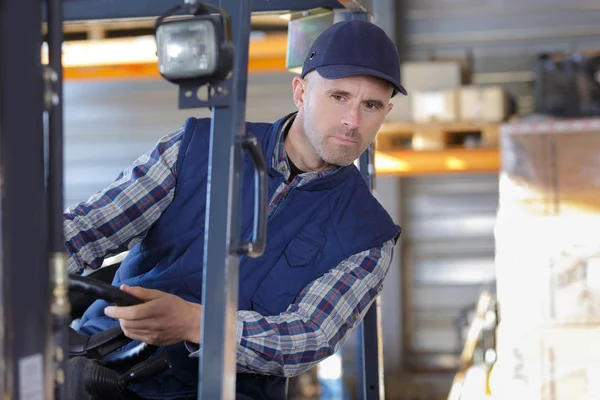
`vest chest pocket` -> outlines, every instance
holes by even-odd
[[[276,315],[286,310],[306,285],[320,276],[323,269],[314,264],[320,259],[320,255],[326,240],[325,234],[318,227],[309,227],[301,229],[285,248],[283,254],[257,288],[252,298],[254,309],[264,315]]]
[[[315,229],[301,229],[299,233],[291,240],[284,251],[284,255],[288,264],[292,267],[302,267],[308,265],[321,250],[325,241],[325,234],[317,228]]]

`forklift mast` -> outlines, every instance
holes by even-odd
[[[63,113],[61,48],[63,40],[62,22],[93,20],[119,20],[144,17],[157,17],[185,0],[44,0],[0,0],[0,238],[0,311],[2,318],[0,329],[0,393],[5,400],[68,399],[66,357],[69,306],[63,228]],[[248,74],[248,54],[251,13],[300,13],[316,9],[330,9],[343,19],[371,19],[373,1],[353,0],[214,0],[202,2],[218,6],[229,13],[235,47],[233,75],[220,84],[226,94],[220,103],[212,106],[211,146],[207,205],[205,249],[203,295],[203,320],[211,322],[203,324],[198,399],[235,399],[236,357],[236,322],[240,249],[239,214],[242,160],[246,136],[244,129]],[[382,399],[384,394],[379,307],[376,301],[368,312],[359,330],[359,398]],[[374,188],[374,151],[371,147],[359,158],[359,169],[370,187]],[[180,94],[179,108],[193,108],[207,105]],[[49,65],[42,65],[41,50],[44,40],[49,44]],[[43,22],[48,26],[46,39],[41,33]]]

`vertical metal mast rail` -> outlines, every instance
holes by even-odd
[[[368,310],[362,323],[357,330],[358,337],[359,395],[359,399],[376,400],[383,400],[384,396],[384,382],[383,378],[384,374],[383,359],[381,323],[381,305],[379,296],[372,304],[369,310]],[[374,150],[372,145],[362,154],[359,160],[359,168],[363,177],[373,191],[375,187]]]
[[[0,4],[0,145],[1,206],[0,213],[2,238],[1,257],[3,322],[5,351],[3,368],[5,376],[4,392],[12,399],[52,399],[53,386],[49,352],[51,345],[49,302],[50,297],[44,162],[43,99],[43,78],[41,62],[42,37],[41,33],[42,13],[41,1],[33,0],[2,0]]]
[[[381,309],[380,296],[372,304],[370,308],[367,312],[361,326],[357,329],[358,335],[359,383],[358,387],[359,391],[359,398],[369,400],[383,400],[385,392],[384,389],[384,376],[381,323]],[[372,145],[362,154],[359,160],[359,166],[361,173],[372,190],[375,188],[374,149]]]
[[[358,361],[359,373],[358,377],[359,381],[358,390],[358,398],[368,400],[383,400],[385,395],[384,384],[384,374],[382,340],[381,313],[381,302],[379,296],[372,304],[370,308],[367,312],[363,321],[357,330],[358,338]],[[359,157],[359,169],[368,186],[373,193],[375,190],[375,162],[374,164],[375,150],[374,145],[372,145]],[[360,11],[356,10],[350,14],[350,19],[361,20],[369,20],[369,14],[365,11]]]
[[[63,208],[63,80],[62,57],[63,29],[62,31],[63,5],[63,0],[46,0],[47,20],[48,32],[47,36],[49,64],[44,73],[45,85],[45,106],[48,111],[47,168],[48,234],[49,258],[52,292],[50,309],[52,315],[54,338],[54,354],[55,400],[70,400],[69,385],[64,384],[68,379],[67,375],[68,371],[67,365],[68,357],[64,350],[68,348],[68,334],[71,309],[68,294],[67,256],[64,249]]]
[[[233,75],[224,82],[224,89],[231,100],[228,108],[213,108],[210,140],[209,171],[206,213],[206,232],[204,254],[202,349],[200,364],[198,397],[204,400],[234,399],[236,378],[236,332],[238,301],[238,272],[239,264],[238,243],[240,239],[241,202],[242,144],[245,134],[245,119],[251,7],[250,0],[221,0],[219,6],[230,14],[234,46],[234,62]]]

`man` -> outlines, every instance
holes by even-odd
[[[240,262],[237,365],[237,392],[240,399],[284,399],[286,377],[302,373],[335,352],[359,323],[381,289],[400,230],[372,195],[353,162],[370,146],[392,105],[389,100],[398,93],[407,94],[399,80],[399,61],[396,47],[381,29],[369,22],[349,21],[334,24],[316,40],[306,57],[301,76],[293,78],[292,89],[297,111],[271,124],[247,123],[246,129],[258,138],[269,167],[268,243],[262,258],[242,258]],[[163,137],[153,150],[136,161],[115,183],[65,213],[66,246],[71,255],[68,266],[72,272],[98,267],[106,256],[129,250],[112,283],[147,303],[129,307],[109,307],[101,300],[93,304],[82,318],[80,331],[91,334],[119,324],[129,338],[163,347],[173,363],[173,369],[133,388],[144,399],[195,398],[197,389],[197,361],[201,324],[201,301],[206,191],[210,120],[189,118],[181,131]],[[249,236],[252,227],[253,175],[250,163],[246,159],[243,180],[242,232]]]

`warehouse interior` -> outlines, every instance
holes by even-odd
[[[372,0],[372,21],[384,29],[397,45],[402,61],[401,77],[409,96],[393,98],[394,105],[375,141],[375,196],[403,230],[378,304],[380,308],[384,398],[392,400],[469,400],[473,399],[576,400],[600,399],[600,245],[597,226],[600,198],[600,3],[589,0]],[[210,116],[210,110],[178,110],[176,88],[158,74],[153,18],[133,18],[126,21],[101,20],[69,22],[64,25],[64,206],[82,202],[113,181],[120,172],[164,135],[179,129],[188,116]],[[291,27],[298,14],[253,14],[249,53],[246,120],[269,123],[294,110],[290,84],[295,74],[286,68]],[[357,357],[357,337],[353,336],[337,354],[290,382],[289,399],[359,399],[356,388],[360,378]],[[315,16],[329,16],[330,9],[311,10]],[[43,48],[42,61],[49,56]]]

